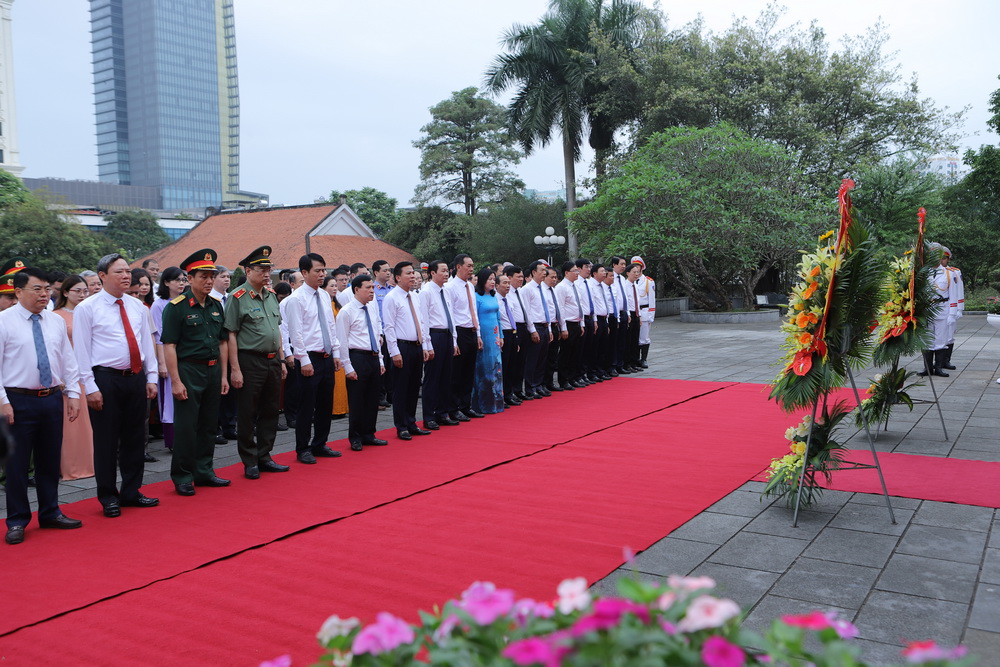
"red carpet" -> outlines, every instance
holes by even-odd
[[[164,506],[111,521],[92,516],[84,530],[60,535],[31,530],[24,545],[4,551],[5,590],[25,590],[26,596],[6,598],[0,638],[0,656],[14,664],[44,664],[71,660],[75,664],[251,664],[290,651],[298,664],[309,664],[318,654],[313,635],[328,614],[355,615],[369,621],[377,610],[388,609],[409,618],[458,593],[474,580],[491,580],[527,596],[550,599],[559,580],[573,575],[597,580],[622,563],[622,546],[644,549],[753,476],[769,458],[786,448],[781,434],[795,418],[779,412],[759,386],[630,379],[532,404],[413,443],[402,443],[252,482],[236,480],[232,489],[211,490],[191,500],[164,494]]]

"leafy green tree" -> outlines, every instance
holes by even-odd
[[[449,261],[460,252],[467,252],[470,226],[470,218],[438,206],[420,207],[413,211],[406,211],[386,236],[384,240],[412,253],[422,261],[430,261],[434,259],[442,259]]]
[[[732,308],[731,291],[739,290],[747,303],[753,303],[754,287],[768,271],[792,260],[809,234],[832,224],[831,210],[824,213],[809,195],[792,158],[773,143],[755,139],[730,125],[701,129],[674,128],[652,136],[621,169],[619,175],[608,179],[595,199],[571,215],[571,226],[588,235],[585,251],[600,256],[639,253],[649,262],[664,262],[672,277],[698,306],[711,310]]]
[[[525,267],[532,261],[545,256],[545,251],[534,245],[534,237],[545,234],[546,227],[552,226],[558,235],[568,234],[564,210],[561,204],[537,202],[516,195],[472,219],[467,252],[473,257],[478,265],[507,261]],[[553,255],[553,260],[557,265],[568,258],[565,246]]]
[[[400,219],[401,215],[397,208],[397,200],[391,197],[386,193],[370,186],[366,186],[359,190],[348,190],[343,192],[336,190],[332,191],[328,199],[332,203],[337,203],[343,195],[348,205],[379,237],[384,237]]]
[[[451,97],[430,108],[433,121],[420,129],[426,135],[412,144],[421,151],[420,175],[423,181],[416,189],[414,201],[425,205],[437,201],[446,206],[457,204],[464,206],[465,215],[476,215],[481,202],[496,202],[524,188],[524,184],[508,167],[520,161],[520,152],[513,147],[513,141],[507,129],[506,113],[503,107],[479,96],[476,88],[470,87],[453,93]]]
[[[637,42],[642,28],[643,6],[633,0],[551,0],[548,11],[536,26],[513,25],[505,34],[502,41],[508,52],[499,55],[486,73],[486,88],[495,94],[516,86],[516,93],[508,108],[511,129],[527,155],[537,145],[546,146],[551,140],[554,127],[562,135],[567,211],[576,209],[576,162],[580,157],[585,128],[589,127],[591,147],[603,151],[611,146],[617,126],[615,116],[594,105],[594,100],[601,88],[600,82],[591,76],[596,67],[596,47],[591,38],[593,32],[602,34],[613,44],[630,45]],[[569,240],[569,253],[576,255],[577,239],[571,232]]]
[[[103,233],[119,248],[125,256],[131,259],[142,257],[157,250],[171,241],[169,235],[161,228],[155,215],[145,210],[126,210],[104,217],[108,223]]]
[[[0,257],[24,256],[31,265],[49,271],[58,270],[70,272],[77,272],[87,269],[93,270],[102,256],[117,250],[116,245],[103,235],[89,230],[77,223],[66,219],[57,212],[48,210],[38,200],[30,199],[24,203],[5,210],[0,218]]]
[[[6,209],[18,204],[22,204],[28,201],[32,198],[32,194],[24,185],[21,180],[9,172],[5,170],[0,169],[0,209]]]

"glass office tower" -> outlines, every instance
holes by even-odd
[[[163,208],[219,207],[239,199],[239,108],[233,0],[90,0],[99,177],[101,181],[160,188]]]

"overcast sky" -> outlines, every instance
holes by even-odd
[[[236,0],[235,13],[241,100],[241,188],[270,194],[272,204],[305,204],[332,191],[373,186],[407,204],[418,181],[419,152],[410,144],[430,118],[428,109],[460,88],[481,85],[483,73],[499,50],[499,38],[514,22],[533,23],[544,13],[548,0],[392,0],[374,4],[342,0]],[[835,45],[842,36],[859,34],[881,18],[886,24],[905,79],[915,71],[923,95],[955,110],[968,106],[964,145],[974,147],[999,140],[986,129],[988,95],[1000,86],[999,4],[994,0],[823,1],[797,0],[791,3],[782,25],[817,20]],[[89,3],[85,0],[15,0],[13,11],[15,83],[23,176],[97,179],[89,34]],[[765,0],[703,0],[662,3],[671,27],[680,27],[702,14],[710,30],[725,31],[735,15],[756,17],[767,4]],[[555,145],[524,160],[516,169],[529,188],[548,190],[562,187],[562,151]],[[577,173],[589,172],[589,155]]]

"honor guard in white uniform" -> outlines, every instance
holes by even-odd
[[[953,339],[957,309],[957,297],[953,277],[947,267],[950,251],[939,244],[931,243],[930,248],[941,252],[940,264],[931,271],[929,279],[934,289],[933,301],[940,306],[940,310],[930,324],[933,333],[933,337],[930,347],[923,351],[926,368],[917,375],[926,376],[928,368],[932,375],[948,378],[949,374],[944,372],[944,365],[949,341]]]
[[[650,344],[650,327],[655,317],[655,285],[653,279],[642,273],[636,283],[639,297],[640,324],[639,335],[639,343],[640,357],[639,366],[644,369],[648,368],[647,361]],[[631,257],[631,263],[639,264],[643,272],[647,269],[643,259],[639,256]]]
[[[956,324],[952,326],[950,338],[947,345],[942,368],[951,370],[955,370],[956,366],[952,365],[951,359],[955,341],[954,334],[957,327],[957,320],[963,318],[965,304],[964,285],[961,272],[958,268],[950,266],[951,254],[948,248],[944,248],[944,265],[950,275],[950,290],[952,295],[949,307],[954,313]]]

